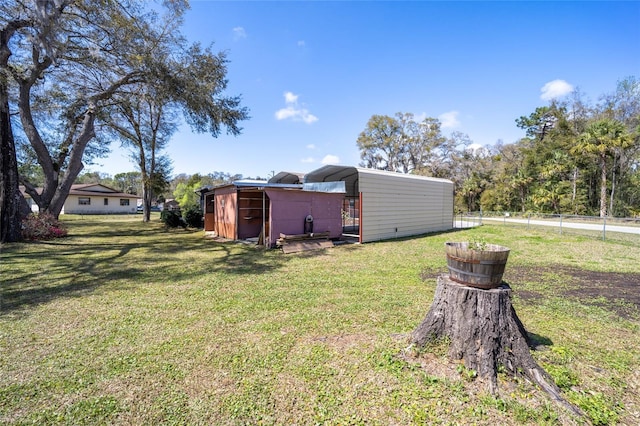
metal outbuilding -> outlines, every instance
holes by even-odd
[[[343,215],[351,219],[352,228],[361,243],[453,229],[453,184],[450,180],[355,167],[327,165],[306,174],[304,180],[305,184],[317,182],[345,182],[346,195],[343,205]]]

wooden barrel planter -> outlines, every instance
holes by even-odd
[[[497,288],[502,282],[502,278],[510,250],[502,246],[491,244],[487,244],[483,245],[482,250],[471,249],[468,242],[445,242],[447,265],[450,273],[449,277],[454,281],[472,287],[483,289],[488,289]]]

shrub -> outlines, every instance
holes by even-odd
[[[185,227],[187,225],[182,218],[179,211],[167,210],[163,210],[160,216],[161,220],[165,225],[167,227],[171,228],[175,228],[179,226]]]
[[[185,212],[183,216],[185,221],[188,226],[195,228],[202,228],[203,224],[202,218],[203,212],[199,207],[189,207]]]
[[[22,220],[22,237],[26,240],[47,240],[64,237],[67,235],[67,231],[63,224],[52,215],[48,213],[40,213],[36,214],[30,214]]]

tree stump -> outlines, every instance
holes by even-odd
[[[456,360],[463,360],[465,367],[475,370],[480,377],[489,379],[489,390],[494,396],[497,392],[497,372],[500,365],[513,376],[522,375],[537,384],[555,400],[575,414],[582,415],[579,409],[568,402],[560,395],[560,391],[551,378],[537,363],[530,354],[531,342],[511,303],[511,288],[504,282],[497,288],[487,290],[466,286],[453,281],[446,275],[440,275],[437,280],[437,286],[433,302],[424,320],[411,334],[411,343],[419,347],[424,347],[428,342],[448,337],[450,342],[449,357]]]

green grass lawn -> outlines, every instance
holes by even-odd
[[[86,217],[62,217],[69,228],[69,237],[49,242],[3,245],[0,254],[0,424],[327,424],[331,425],[490,424],[640,424],[640,310],[638,300],[640,244],[604,242],[583,237],[489,225],[480,228],[363,245],[344,245],[321,251],[285,255],[278,250],[265,251],[246,244],[218,242],[205,238],[202,231],[164,229],[156,216],[150,225],[142,223],[140,216]],[[500,395],[488,395],[485,384],[445,357],[446,349],[437,344],[415,359],[398,356],[407,345],[407,335],[422,321],[432,301],[437,274],[446,272],[444,241],[467,241],[473,234],[512,249],[504,278],[513,288],[513,306],[527,329],[544,347],[533,352],[534,358],[551,374],[567,399],[584,410],[586,419],[573,418],[543,392],[523,380],[499,375]]]

